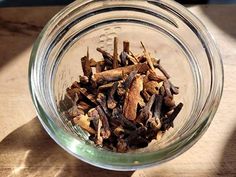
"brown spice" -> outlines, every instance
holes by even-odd
[[[133,65],[122,67],[121,67],[114,69],[98,73],[97,73],[93,75],[93,79],[98,83],[103,84],[105,82],[110,82],[120,80],[122,79],[124,74],[128,74],[135,70],[139,69],[138,71],[139,73],[143,73],[147,71],[148,69],[148,67],[146,63],[142,63],[142,64]]]
[[[118,82],[115,82],[112,87],[108,95],[107,106],[109,109],[114,109],[116,107],[117,103],[118,102],[114,99],[114,95],[118,87]]]
[[[109,138],[111,134],[109,124],[108,119],[102,108],[99,106],[96,107],[96,108],[98,112],[99,116],[100,114],[100,119],[102,123],[103,131],[101,131],[101,135],[103,139],[107,139]]]
[[[167,130],[175,126],[173,122],[183,107],[183,103],[179,103],[176,107],[174,96],[179,94],[179,87],[175,86],[169,79],[170,77],[166,70],[160,64],[160,60],[154,59],[147,50],[142,42],[141,43],[144,51],[142,55],[134,55],[130,50],[130,44],[127,40],[123,42],[123,50],[118,56],[118,37],[114,38],[114,46],[113,55],[98,47],[97,51],[101,53],[103,57],[104,61],[97,61],[90,58],[88,48],[87,55],[81,59],[81,62],[84,75],[79,77],[79,82],[74,82],[66,91],[65,99],[60,101],[61,109],[68,118],[75,125],[77,125],[90,134],[89,139],[99,146],[107,148],[111,150],[123,153],[133,149],[142,148],[147,147],[152,140],[160,141],[160,139]],[[91,67],[96,67],[96,73],[93,73]],[[157,69],[161,71],[162,75],[158,75]]]
[[[113,69],[117,68],[119,66],[118,63],[118,40],[116,36],[114,39],[114,47],[113,62]]]
[[[89,47],[87,50],[87,56],[85,56],[82,58],[81,59],[82,68],[85,76],[87,76],[89,79],[92,75],[92,70],[90,66],[89,53]]]
[[[136,118],[137,108],[139,101],[141,98],[140,92],[143,90],[143,80],[142,76],[138,75],[137,75],[134,80],[132,84],[131,85],[130,89],[127,93],[124,104],[123,113],[126,118],[130,120],[135,120]]]

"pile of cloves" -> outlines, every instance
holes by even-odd
[[[80,80],[72,84],[66,91],[66,98],[72,101],[72,104],[64,111],[69,121],[87,131],[90,135],[89,139],[97,145],[119,152],[126,152],[130,149],[134,149],[146,147],[151,141],[155,139],[159,140],[165,131],[174,126],[173,122],[183,106],[182,102],[176,105],[173,96],[179,94],[179,88],[173,85],[170,81],[170,77],[166,70],[160,64],[160,60],[152,58],[142,42],[141,43],[144,52],[140,55],[134,55],[130,50],[130,44],[127,40],[123,42],[123,51],[118,55],[118,40],[114,37],[114,52],[111,54],[100,48],[96,50],[101,53],[103,57],[103,61],[96,61],[89,56],[89,48],[87,51],[87,55],[81,58],[81,62],[84,75],[80,76]]]

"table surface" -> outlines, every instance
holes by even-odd
[[[30,53],[32,45],[40,31],[49,19],[63,7],[12,8],[0,9],[0,128],[0,176],[41,176],[45,177],[50,176],[76,176],[91,177],[95,175],[99,177],[113,176],[114,177],[178,177],[213,177],[217,176],[236,177],[236,171],[236,98],[236,36],[236,5],[208,5],[198,6],[188,6],[193,13],[201,19],[214,37],[222,55],[225,72],[225,83],[223,96],[219,108],[209,129],[200,140],[189,150],[182,155],[173,160],[162,165],[133,172],[117,172],[100,169],[87,164],[73,157],[60,148],[46,133],[38,121],[34,108],[32,104],[28,88],[28,76],[27,72]]]

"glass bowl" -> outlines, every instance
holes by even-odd
[[[209,126],[217,109],[221,98],[223,85],[223,70],[221,58],[212,38],[202,23],[190,12],[186,8],[175,2],[167,0],[151,0],[147,1],[141,0],[102,0],[98,1],[87,0],[74,2],[62,10],[49,21],[39,36],[33,48],[29,68],[29,77],[30,89],[39,119],[48,133],[61,147],[74,156],[90,164],[107,169],[118,170],[130,170],[157,165],[174,158],[189,149],[203,134]],[[160,59],[162,64],[171,76],[171,81],[180,87],[180,93],[175,99],[184,103],[183,109],[174,122],[175,127],[169,130],[160,141],[152,142],[148,147],[126,153],[119,153],[96,147],[93,143],[90,142],[86,133],[78,127],[73,126],[64,116],[60,102],[64,97],[67,88],[82,75],[80,60],[86,53],[87,46],[90,46],[90,56],[97,59],[101,59],[101,55],[95,49],[101,47],[112,53],[114,36],[119,38],[118,46],[121,50],[123,39],[131,42],[131,50],[135,53],[142,51],[139,41],[143,42],[152,55]]]

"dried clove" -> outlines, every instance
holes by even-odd
[[[110,116],[111,114],[109,110],[108,111],[107,102],[107,98],[105,94],[101,93],[99,93],[97,97],[97,101],[101,106],[107,116]]]
[[[152,95],[145,107],[142,108],[137,118],[137,122],[141,122],[142,123],[147,122],[145,121],[152,117],[152,114],[151,109],[155,100],[155,95]]]
[[[123,44],[123,51],[127,53],[128,55],[130,52],[130,45],[129,41],[124,41]]]
[[[118,87],[118,82],[115,82],[112,87],[108,95],[107,106],[109,109],[114,109],[116,106],[117,102],[114,98],[114,95]]]
[[[102,123],[103,131],[101,131],[101,134],[103,139],[107,139],[109,138],[111,134],[109,124],[108,119],[102,108],[99,106],[96,107],[96,108],[100,116],[100,119]]]
[[[120,55],[121,65],[122,66],[126,66],[127,58],[127,54],[129,54],[130,50],[129,52],[130,45],[128,41],[124,41],[123,44],[123,50]]]
[[[113,65],[113,56],[107,52],[101,49],[102,48],[97,48],[97,51],[101,53],[103,55],[104,61],[106,65],[111,66]]]
[[[127,57],[127,53],[123,51],[120,55],[121,65],[122,66],[126,66]]]
[[[138,70],[133,70],[135,71],[132,71],[126,79],[123,84],[123,87],[125,90],[126,91],[130,88],[131,84],[133,81],[138,72]]]
[[[173,127],[173,122],[179,113],[182,109],[183,107],[183,103],[179,103],[174,109],[172,113],[172,114],[169,115],[168,118],[163,120],[162,125],[163,123],[163,128],[164,130],[168,130],[172,125]]]
[[[155,101],[153,107],[153,117],[147,120],[149,121],[146,122],[150,123],[150,126],[154,129],[158,129],[158,131],[161,127],[161,110],[163,99],[163,95],[155,95]]]
[[[163,84],[165,89],[166,95],[167,97],[172,98],[173,98],[173,96],[170,89],[170,85],[169,81],[165,79]]]
[[[118,66],[118,40],[116,36],[114,39],[114,47],[113,62],[113,69],[118,68],[119,64]]]
[[[173,85],[169,79],[170,77],[166,70],[160,64],[160,60],[154,59],[147,50],[142,42],[143,54],[136,55],[130,51],[130,44],[127,40],[123,42],[123,51],[118,55],[118,38],[114,37],[114,49],[112,55],[99,47],[96,50],[102,54],[103,60],[99,61],[89,57],[89,48],[85,57],[81,58],[81,63],[84,75],[79,77],[79,82],[74,82],[71,86],[66,89],[66,93],[64,99],[59,102],[60,108],[64,116],[74,125],[80,126],[85,131],[89,133],[89,140],[93,141],[95,145],[106,148],[113,151],[124,153],[132,149],[142,148],[147,147],[149,143],[154,140],[159,142],[164,133],[172,127],[174,127],[174,121],[183,107],[183,102],[176,105],[174,95],[179,94],[179,87]],[[157,70],[161,71],[161,75],[158,74]]]
[[[89,79],[92,75],[92,68],[90,67],[89,52],[89,47],[87,50],[87,56],[85,56],[82,58],[81,59],[82,68],[85,76],[87,76]]]

